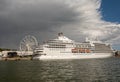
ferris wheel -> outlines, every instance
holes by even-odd
[[[26,36],[22,39],[20,43],[20,47],[21,55],[32,55],[34,51],[34,50],[38,45],[37,39],[33,36],[29,35]]]

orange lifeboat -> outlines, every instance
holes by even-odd
[[[78,48],[74,48],[73,50],[72,48],[72,53],[79,53],[79,49]]]
[[[86,49],[86,53],[90,53],[90,50],[88,49]]]
[[[84,48],[80,48],[79,51],[81,53],[85,53],[85,49]]]

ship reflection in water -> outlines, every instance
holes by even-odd
[[[105,59],[95,59],[77,60],[60,60],[46,61],[48,60],[42,61],[35,61],[37,60],[29,61],[1,61],[0,64],[0,82],[120,82],[120,67],[119,58],[109,58]]]

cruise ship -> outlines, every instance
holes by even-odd
[[[40,45],[38,49],[37,47],[34,52],[35,55],[37,55],[33,58],[36,59],[44,60],[47,59],[83,59],[98,58],[105,58],[112,57],[113,55],[113,51],[110,44],[101,42],[102,41],[96,40],[91,40],[87,38],[86,39],[85,41],[80,43],[81,42],[76,42],[63,35],[63,33],[58,33],[58,37],[56,39],[52,39],[47,41],[42,44],[44,45]]]

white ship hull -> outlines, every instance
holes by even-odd
[[[58,36],[58,38],[49,40],[43,43],[45,44],[41,45],[36,54],[40,54],[39,55],[38,57],[33,57],[36,59],[42,60],[49,59],[84,59],[99,58],[106,58],[111,57],[113,56],[112,51],[112,49],[110,45],[105,43],[100,42],[102,41],[96,40],[95,41],[93,40],[85,39],[87,40],[81,43],[80,42],[76,42],[70,39],[63,35],[63,33],[59,33]]]
[[[49,60],[62,59],[88,59],[101,58],[108,58],[113,56],[113,54],[111,53],[81,53],[77,54],[76,52],[76,54],[68,53],[64,54],[63,52],[63,54],[55,55],[41,55],[37,57],[35,57],[35,59],[44,60]]]

